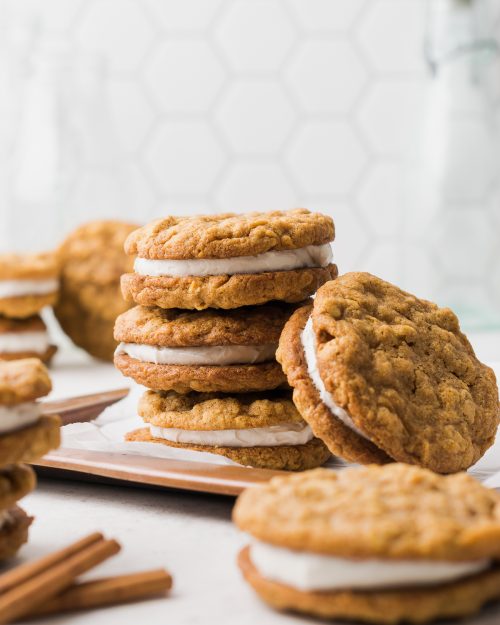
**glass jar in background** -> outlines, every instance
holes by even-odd
[[[418,142],[410,152],[405,178],[404,253],[404,280],[406,288],[456,310],[464,327],[475,330],[500,328],[500,51],[498,33],[499,0],[428,0],[428,14],[425,50],[428,73],[428,83]]]
[[[5,251],[46,250],[57,246],[65,232],[89,219],[119,217],[132,201],[120,148],[114,132],[106,100],[104,63],[98,55],[83,54],[66,40],[53,34],[42,32],[34,28],[24,38],[22,47],[0,51],[6,97],[2,106],[3,122],[0,127],[0,250]]]

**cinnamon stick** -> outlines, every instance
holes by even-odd
[[[172,579],[169,573],[162,569],[100,579],[80,583],[76,583],[63,592],[40,605],[28,614],[30,618],[71,611],[89,609],[117,604],[128,603],[164,594],[172,587]]]
[[[13,587],[21,584],[30,578],[46,570],[74,554],[99,541],[103,541],[103,536],[100,532],[95,532],[81,539],[62,549],[47,555],[39,559],[34,562],[30,562],[19,566],[1,575],[0,576],[0,595]]]
[[[101,539],[85,547],[81,550],[60,561],[53,566],[28,579],[17,586],[11,588],[0,596],[0,624],[6,624],[31,612],[38,606],[71,586],[77,577],[120,551],[120,546],[115,540],[105,540]]]

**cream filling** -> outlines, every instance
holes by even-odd
[[[286,271],[311,267],[325,267],[331,263],[333,257],[330,244],[312,245],[292,250],[272,251],[253,256],[245,256],[223,259],[205,259],[167,260],[136,258],[134,265],[134,269],[137,274],[151,276],[172,276],[176,277],[245,274],[253,274],[267,272]]]
[[[219,366],[239,364],[254,364],[274,360],[277,347],[276,344],[251,346],[241,346],[237,345],[225,346],[214,346],[180,347],[173,348],[121,342],[116,350],[115,354],[125,354],[142,362],[170,365],[206,365]]]
[[[24,296],[35,295],[42,295],[52,293],[58,290],[59,284],[57,279],[46,279],[42,280],[26,279],[21,279],[17,280],[0,280],[0,297],[4,298]]]
[[[250,553],[252,562],[263,577],[303,591],[331,591],[339,589],[367,589],[438,584],[452,581],[486,570],[491,563],[487,560],[469,562],[454,562],[422,560],[383,560],[379,559],[355,560],[292,550],[257,541],[252,544]]]
[[[34,352],[38,354],[44,354],[50,345],[48,333],[45,331],[30,331],[26,332],[18,332],[0,333],[0,353]]]
[[[197,431],[174,428],[166,428],[150,425],[150,432],[153,437],[167,440],[175,443],[227,447],[243,447],[299,445],[303,445],[313,439],[313,433],[309,426],[301,423],[291,423],[286,424],[257,428]]]
[[[34,402],[28,402],[10,406],[0,406],[0,434],[4,434],[13,431],[24,428],[37,422],[41,415],[40,405]]]
[[[317,345],[312,324],[312,319],[310,315],[301,336],[301,340],[304,351],[308,373],[315,387],[318,391],[322,402],[328,407],[330,411],[348,427],[362,437],[368,440],[367,436],[356,427],[349,414],[335,402],[332,396],[326,389],[319,373],[316,352]]]

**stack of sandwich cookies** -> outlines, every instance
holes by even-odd
[[[38,359],[25,359],[8,362],[0,362],[0,559],[11,557],[27,539],[29,525],[32,519],[15,503],[35,487],[35,477],[31,468],[20,463],[35,461],[52,449],[58,447],[60,440],[58,417],[41,416],[40,408],[36,400],[51,391],[51,383],[46,369]]]
[[[0,360],[9,360],[30,357],[40,358],[44,363],[49,363],[57,349],[50,341],[46,327],[39,314],[44,307],[53,305],[57,299],[59,286],[59,271],[57,258],[54,254],[47,253],[43,254],[0,254]]]
[[[230,396],[219,393],[191,393],[183,395],[173,392],[163,392],[147,391],[140,401],[138,413],[149,426],[127,434],[127,440],[133,441],[161,443],[168,446],[224,455],[240,465],[280,470],[303,470],[319,466],[327,460],[330,453],[324,444],[313,436],[311,429],[303,420],[293,404],[290,391],[276,391],[265,394],[241,394]]]
[[[477,359],[453,312],[416,297],[370,274],[352,272],[322,286],[313,303],[296,311],[285,325],[277,355],[294,390],[294,402],[314,433],[325,442],[333,453],[347,460],[362,463],[400,461],[420,465],[440,473],[450,473],[466,469],[473,465],[493,443],[499,421],[498,389],[493,371]]]
[[[198,312],[138,306],[119,316],[115,325],[115,338],[121,342],[115,354],[115,365],[123,373],[146,387],[157,390],[173,390],[183,394],[191,391],[237,393],[269,390],[286,385],[286,378],[275,356],[281,332],[293,309],[290,305],[269,304],[258,307],[247,307],[225,311],[210,309]]]
[[[314,293],[319,285],[337,275],[336,266],[331,263],[330,241],[335,237],[331,218],[304,210],[287,212],[255,213],[244,215],[229,214],[189,218],[169,217],[139,229],[128,237],[124,248],[131,254],[136,254],[135,273],[122,276],[122,289],[125,298],[139,305],[119,317],[115,325],[115,337],[120,343],[115,354],[115,365],[123,373],[152,390],[144,396],[138,409],[147,426],[129,434],[128,440],[153,442],[226,456],[238,463],[257,467],[296,470],[319,466],[329,455],[327,448],[316,439],[293,405],[285,376],[275,357],[280,334],[295,305]]]
[[[0,317],[0,360],[15,360],[27,358],[38,358],[45,363],[49,363],[53,356],[57,350],[56,346],[51,344],[49,335],[45,324],[39,314],[25,319],[12,319],[5,317]]]
[[[313,294],[321,284],[337,276],[337,268],[332,262],[330,243],[334,238],[334,227],[331,218],[301,209],[292,211],[281,211],[241,215],[227,214],[191,218],[167,217],[137,230],[128,237],[125,246],[126,252],[135,256],[134,273],[122,276],[122,290],[125,298],[140,305],[192,309],[219,308],[228,309],[260,304],[275,300],[290,302],[300,302]]]
[[[500,598],[500,495],[484,487],[466,474],[441,476],[422,468],[401,464],[354,468],[336,472],[320,469],[292,476],[274,478],[264,485],[246,490],[238,499],[233,514],[236,524],[253,538],[253,543],[239,554],[239,565],[245,578],[265,602],[280,610],[292,610],[320,617],[393,624],[401,622],[422,623],[436,619],[464,617],[476,612],[486,603]]]

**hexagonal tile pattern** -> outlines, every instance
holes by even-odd
[[[141,84],[133,80],[110,80],[107,85],[110,109],[110,115],[117,132],[120,143],[126,152],[131,153],[137,150],[145,138],[155,119],[155,114]]]
[[[305,193],[345,195],[350,192],[357,181],[367,159],[364,149],[354,132],[345,124],[341,122],[329,122],[311,121],[301,127],[287,154],[287,160],[292,171],[298,182]]]
[[[359,192],[357,196],[362,217],[367,222],[374,233],[379,236],[393,236],[402,231],[404,212],[403,190],[401,183],[401,163],[378,163],[373,166],[361,182]]]
[[[170,121],[162,124],[155,133],[146,149],[145,156],[145,163],[150,169],[160,190],[167,194],[202,194],[208,192],[222,169],[225,161],[225,153],[209,125],[201,121]]]
[[[360,127],[375,152],[385,156],[400,156],[414,145],[417,139],[419,130],[419,122],[425,113],[425,103],[426,87],[424,81],[416,80],[379,81],[375,83],[361,103],[358,114]]]
[[[355,19],[359,14],[367,0],[288,0],[292,10],[296,13],[297,17],[304,28],[309,31],[318,32],[344,30],[350,27]]]
[[[188,113],[201,112],[209,108],[224,82],[225,72],[208,44],[202,41],[190,40],[165,40],[155,51],[148,63],[145,73],[145,78],[151,92],[157,100],[163,111]]]
[[[210,25],[222,3],[222,0],[182,0],[180,3],[179,0],[141,0],[148,5],[153,15],[160,20],[162,26],[167,32],[174,31],[197,32],[204,30]]]
[[[345,113],[351,108],[359,95],[366,79],[366,73],[360,59],[352,45],[346,41],[306,41],[294,56],[287,71],[287,80],[302,105],[307,112],[318,113]]]
[[[137,69],[153,42],[155,34],[155,30],[146,13],[141,9],[141,5],[133,0],[121,0],[119,8],[114,0],[95,0],[87,4],[76,33],[79,43],[85,48],[99,51],[105,55],[112,69],[120,71],[132,71]]]
[[[228,5],[227,12],[221,17],[215,32],[215,37],[226,57],[228,63],[235,71],[255,71],[268,72],[278,70],[283,63],[295,40],[295,28],[282,2],[278,0],[232,0]]]
[[[423,35],[425,26],[426,4],[420,0],[379,0],[369,3],[358,27],[358,38],[375,70],[384,71],[402,72],[423,71],[424,67],[423,43]]]
[[[359,270],[363,257],[367,253],[371,237],[365,225],[351,204],[334,200],[320,199],[316,197],[305,196],[301,198],[300,206],[304,206],[313,211],[317,211],[331,216],[335,225],[335,239],[332,246],[334,261],[337,265],[340,273],[344,273]]]
[[[15,14],[23,16],[23,19],[35,19],[38,23],[38,27],[52,31],[65,30],[71,26],[78,14],[83,4],[83,0],[43,0],[43,3],[38,0],[4,0],[1,7],[7,9],[9,15]]]
[[[429,243],[432,247],[443,268],[444,272],[449,276],[459,276],[463,279],[481,279],[487,272],[494,255],[495,243],[496,243],[495,234],[490,225],[486,211],[476,210],[448,210],[438,216],[429,235]],[[472,242],[482,242],[478,245],[474,245],[474,259],[467,252],[471,247]]]
[[[379,242],[375,241],[370,247],[368,254],[361,262],[358,270],[367,271],[387,281],[400,285],[403,277],[402,265],[401,261],[402,247],[400,243],[392,242]]]
[[[275,152],[280,148],[291,129],[295,118],[295,113],[286,95],[281,87],[274,82],[266,81],[252,81],[248,80],[233,84],[223,98],[217,109],[216,118],[230,145],[236,152],[247,154],[253,153],[264,154]]]
[[[282,169],[277,164],[259,159],[259,161],[250,163],[240,162],[230,167],[227,172],[221,185],[216,194],[216,202],[217,210],[238,212],[256,210],[286,209],[296,207],[299,203],[296,193]]]

